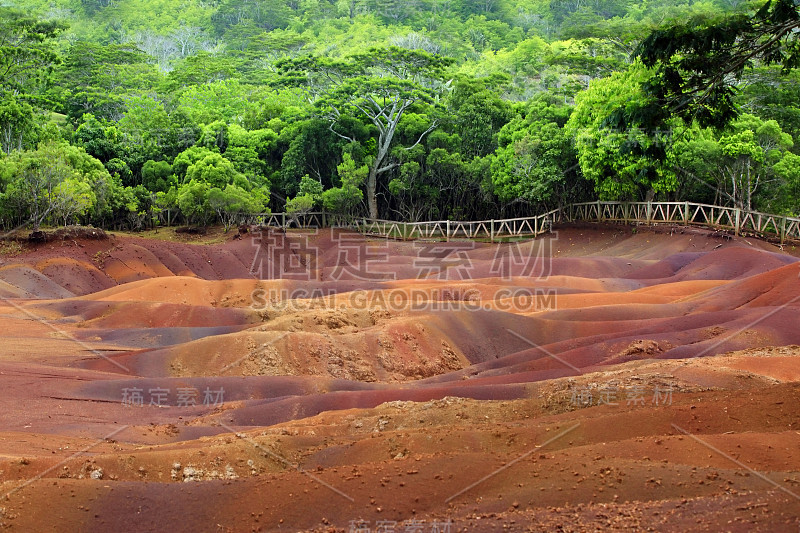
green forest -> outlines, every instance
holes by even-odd
[[[326,211],[350,215],[409,221],[441,219],[471,220],[529,215],[581,200],[694,201],[790,215],[800,215],[800,75],[797,71],[799,18],[793,0],[658,0],[6,0],[0,8],[0,224],[6,228],[81,224],[135,230],[168,224],[223,224],[226,229],[254,213]]]

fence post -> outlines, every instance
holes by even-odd
[[[735,212],[735,235],[739,237],[740,229],[740,219],[741,209],[736,207]]]
[[[449,242],[450,236],[450,222],[449,218],[446,222],[446,242]]]
[[[786,216],[782,216],[782,221],[780,233],[780,244],[783,245],[785,241],[786,231]]]
[[[687,201],[684,206],[684,225],[688,227],[689,221],[689,202]]]
[[[598,199],[597,204],[597,219],[598,221],[602,221],[602,214],[601,207],[601,203]]]
[[[652,202],[648,200],[646,208],[647,224],[648,226],[651,225],[652,211]]]
[[[495,235],[495,221],[493,218],[490,222],[490,242],[494,243]]]
[[[322,226],[323,228],[327,228],[326,213],[325,211],[322,211]]]

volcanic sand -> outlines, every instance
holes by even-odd
[[[204,245],[114,235],[107,239],[67,239],[28,247],[0,263],[1,376],[4,394],[0,397],[0,525],[16,531],[353,531],[359,523],[373,530],[457,531],[662,530],[797,531],[800,514],[800,265],[790,245],[783,249],[761,241],[683,227],[640,228],[588,226],[562,227],[554,236],[510,243],[421,243],[369,240],[340,231],[235,234],[218,244]]]

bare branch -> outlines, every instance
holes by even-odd
[[[375,170],[376,174],[380,174],[387,171],[391,170],[401,165],[398,163],[392,163],[382,167]]]
[[[329,130],[341,138],[347,140],[352,143],[355,143],[356,141],[355,139],[342,134],[336,131],[333,126],[334,126],[334,122],[330,122],[329,125]]]
[[[335,116],[335,120],[329,120],[329,130],[341,138],[342,138],[351,142],[356,142],[354,138],[349,137],[338,132],[334,129],[334,125],[341,116],[340,110],[334,106],[330,106]]]
[[[429,127],[421,134],[416,142],[412,145],[403,149],[410,150],[417,146],[423,139],[426,135],[435,129],[438,125],[438,120],[434,119]]]

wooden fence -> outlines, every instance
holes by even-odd
[[[273,213],[253,216],[249,222],[279,228],[343,227],[353,229],[366,235],[409,240],[428,239],[497,239],[523,237],[533,237],[549,232],[554,224],[579,221],[596,222],[611,222],[648,225],[667,224],[700,226],[712,229],[732,231],[736,235],[746,234],[779,238],[782,245],[787,240],[800,240],[800,218],[748,211],[737,208],[687,202],[601,202],[574,203],[536,216],[475,221],[454,221],[448,220],[417,222],[404,222],[338,215],[324,212],[311,212],[299,214]]]

